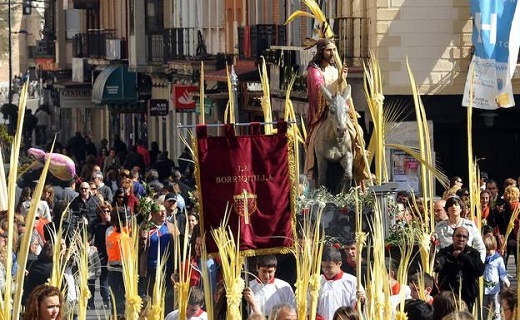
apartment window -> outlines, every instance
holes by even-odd
[[[226,37],[225,30],[225,0],[203,0],[199,1],[187,0],[180,0],[175,2],[173,16],[173,27],[177,33],[182,32],[183,50],[185,55],[190,56],[195,56],[199,45],[198,30],[202,31],[202,37],[208,54],[216,54],[220,52],[225,52],[225,41]]]
[[[146,13],[146,25],[148,33],[153,32],[158,32],[164,29],[163,22],[163,0],[147,0],[145,9]]]

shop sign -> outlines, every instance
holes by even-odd
[[[150,102],[150,116],[167,116],[168,114],[168,100],[164,99],[151,99]]]
[[[172,91],[173,89],[173,93],[172,98],[175,109],[179,112],[191,111],[195,111],[196,103],[193,97],[193,93],[199,91],[199,87],[191,85],[174,85]]]

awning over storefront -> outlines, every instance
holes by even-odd
[[[132,72],[128,72],[128,66],[124,65],[112,65],[105,68],[98,76],[94,82],[92,92],[92,102],[99,104],[133,104],[137,103],[137,99],[138,97],[136,89],[137,77],[137,73]]]

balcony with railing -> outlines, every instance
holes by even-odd
[[[337,35],[337,42],[338,52],[344,63],[350,66],[362,66],[363,60],[368,59],[369,57],[368,28],[370,19],[362,17],[339,17],[334,19],[334,34]]]
[[[166,63],[173,60],[180,60],[196,56],[197,37],[197,30],[194,28],[168,28],[161,32],[151,32],[147,34],[147,52],[148,62],[152,64],[159,64]]]
[[[125,44],[124,40],[116,38],[114,29],[89,29],[86,33],[76,34],[73,39],[73,51],[74,57],[94,58],[111,59],[124,59],[126,56]]]

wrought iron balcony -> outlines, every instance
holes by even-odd
[[[115,36],[115,30],[109,29],[90,29],[86,33],[80,34],[76,34],[73,39],[73,51],[74,57],[102,58],[107,58],[107,40],[117,39]],[[126,52],[125,48],[121,48],[121,57],[126,56]]]
[[[187,57],[193,57],[196,55],[197,41],[197,28],[172,28],[164,30],[164,62],[180,59],[184,59]]]

